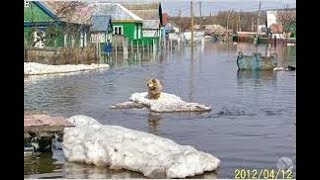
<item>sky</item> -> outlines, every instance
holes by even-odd
[[[200,13],[200,1],[201,1],[201,15],[210,15],[210,13],[213,15],[219,11],[227,10],[246,11],[254,11],[259,9],[259,2],[260,0],[193,0],[194,8],[194,15],[199,17]],[[101,1],[116,2],[161,2],[163,12],[167,12],[171,16],[178,16],[181,9],[181,16],[190,16],[190,0],[103,0]],[[296,7],[296,0],[261,0],[261,8],[262,10],[269,9],[274,9],[283,8],[287,5],[292,8]]]
[[[193,0],[194,12],[195,17],[200,15],[200,4],[201,6],[201,15],[210,15],[210,13],[213,15],[219,11],[227,10],[244,11],[255,11],[259,9],[259,0]],[[182,16],[190,16],[190,1],[175,0],[175,1],[166,0],[162,0],[162,6],[163,12],[167,12],[170,16],[175,16],[179,15],[180,9]],[[261,10],[283,8],[287,6],[292,8],[296,7],[296,1],[292,0],[261,0]]]

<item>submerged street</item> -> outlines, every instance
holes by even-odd
[[[65,75],[51,75],[26,77],[24,83],[24,112],[44,112],[54,116],[70,117],[76,115],[86,115],[94,118],[103,124],[117,125],[141,131],[152,133],[172,140],[179,144],[192,146],[199,150],[212,154],[221,160],[221,165],[218,171],[205,173],[194,178],[234,178],[236,169],[277,169],[277,163],[280,158],[287,157],[293,161],[293,179],[295,177],[296,148],[295,144],[296,130],[296,71],[242,71],[238,72],[236,62],[238,51],[251,55],[256,49],[253,44],[238,43],[238,45],[207,42],[203,47],[195,47],[193,54],[189,47],[184,47],[168,49],[158,54],[148,54],[148,52],[130,53],[127,60],[123,59],[121,52],[113,56],[110,69],[106,71],[96,70]],[[52,154],[43,153],[36,157],[25,157],[24,168],[25,178],[144,178],[142,174],[123,170],[119,171],[87,165],[70,163],[66,162],[61,148],[57,148]],[[163,92],[174,94],[189,102],[195,102],[212,106],[212,111],[204,113],[153,113],[145,109],[110,109],[111,105],[122,102],[127,101],[131,94],[146,91],[146,83],[149,78],[157,78],[163,82]],[[272,46],[269,50],[278,54],[279,63],[284,66],[289,65],[296,66],[296,47]],[[259,45],[257,50],[264,55],[267,49],[266,45]]]

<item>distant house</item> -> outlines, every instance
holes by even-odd
[[[161,35],[161,26],[163,25],[161,4],[159,3],[124,3],[120,4],[122,5],[134,14],[136,15],[142,19],[142,36],[141,40],[142,44],[146,45],[150,45],[154,43],[158,43],[159,40]]]
[[[261,33],[265,33],[266,35],[267,31],[266,25],[258,25],[258,29],[257,27],[259,35]]]
[[[24,41],[25,46],[31,47],[44,48],[47,42],[45,37],[46,35],[45,29],[49,26],[53,24],[59,24],[59,18],[50,10],[40,2],[36,1],[25,1],[24,4]]]
[[[147,45],[151,45],[151,44],[155,43],[157,44],[160,38],[160,21],[158,20],[146,20],[144,21],[143,22],[143,27],[142,25],[143,33],[142,40],[143,44]]]
[[[89,30],[90,24],[85,22],[75,21],[71,17],[84,17],[83,14],[77,14],[77,11],[73,14],[67,18],[64,15],[64,13],[58,13],[59,7],[63,6],[67,2],[31,1],[25,1],[24,12],[24,30],[25,46],[29,47],[40,48],[44,48],[51,47],[55,48],[70,47],[85,47],[87,44],[87,34]]]
[[[177,33],[181,32],[181,28],[179,26],[172,22],[168,22],[165,26],[166,32],[172,32]]]
[[[278,11],[268,11],[266,12],[267,18],[267,29],[268,27],[270,34],[271,32],[271,38],[283,39],[283,27],[281,23],[279,22],[278,17]]]
[[[296,24],[295,20],[296,12],[295,10],[288,10],[290,9],[283,11],[268,11],[266,12],[267,16],[267,28],[269,28],[271,33],[273,34],[271,35],[278,38],[283,38],[284,32],[289,32],[289,34],[294,34],[295,37],[296,29]],[[284,18],[286,22],[281,22]]]
[[[113,28],[111,22],[111,16],[109,15],[103,15],[97,16],[99,15],[93,15],[91,21],[92,25],[90,28],[90,33],[91,31],[90,38],[90,42],[93,43],[100,43],[101,51],[104,52],[111,52],[112,48],[112,38]]]
[[[165,26],[168,22],[168,14],[166,13],[162,13],[162,25]]]
[[[226,28],[223,27],[223,26],[216,24],[207,24],[209,25],[205,25],[205,35],[222,35],[226,32]]]
[[[88,43],[90,38],[89,31],[91,24],[90,20],[91,16],[91,10],[87,3],[78,3],[74,1],[43,1],[43,3],[55,13],[61,21],[63,26],[59,29],[63,32],[63,43],[64,47],[82,47],[80,48],[86,47]]]
[[[277,18],[277,11],[268,11],[266,12],[267,20],[267,28],[270,28],[273,24],[277,24],[278,23]]]
[[[97,2],[92,5],[93,7],[92,15],[95,16],[102,16],[109,15],[111,16],[111,20],[113,31],[113,35],[118,37],[119,36],[127,39],[129,43],[134,43],[134,44],[142,40],[142,19],[121,5],[117,3],[111,3]]]

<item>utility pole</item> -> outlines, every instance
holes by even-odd
[[[237,27],[239,27],[238,31],[241,32],[241,19],[240,18],[241,14],[241,10],[239,13],[238,22],[239,26]]]
[[[194,23],[193,8],[193,0],[190,1],[190,6],[191,20],[191,46],[193,49],[193,44],[194,38],[193,40],[194,36],[193,38],[194,28]]]
[[[199,2],[199,9],[200,23],[200,27],[202,30],[202,9],[200,8],[202,8],[201,4],[202,6],[202,2],[200,0]]]
[[[251,23],[251,32],[254,32],[254,18],[252,18]]]
[[[229,11],[231,10],[228,10],[227,13],[227,18],[226,31],[226,41],[228,39],[228,35],[229,21]]]
[[[202,17],[202,5],[201,7],[202,3],[201,0],[200,2],[199,0],[199,16]]]
[[[233,15],[234,17],[234,12],[232,10],[231,15],[231,19],[230,17],[231,21],[231,26],[232,32],[233,34],[234,26],[234,19]]]
[[[257,25],[256,38],[256,45],[258,42],[258,36],[259,34],[258,33],[260,21],[260,16],[261,4],[261,0],[259,3],[259,9],[258,14]]]
[[[181,23],[182,20],[181,15],[182,17],[182,13],[180,8],[179,11],[179,26],[181,29],[182,25],[182,21]]]

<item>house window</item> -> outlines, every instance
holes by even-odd
[[[73,35],[71,38],[71,48],[74,48],[75,43],[75,39]]]
[[[46,33],[45,35],[45,30],[43,29],[38,29],[34,31],[33,34],[33,46],[39,48],[44,48],[46,39],[45,40]]]
[[[28,1],[24,1],[24,7],[26,8],[30,7],[30,2]]]
[[[87,34],[85,30],[84,32],[84,47],[88,46],[87,45]]]
[[[67,47],[68,46],[68,42],[67,39],[68,35],[66,33],[64,36],[64,47]]]
[[[83,48],[84,46],[83,41],[84,35],[83,31],[81,31],[80,36],[80,47]]]
[[[123,27],[121,26],[114,26],[113,29],[113,34],[119,35],[123,35]]]
[[[80,47],[82,48],[87,46],[87,40],[86,42],[87,35],[85,30],[83,28],[80,32]]]

